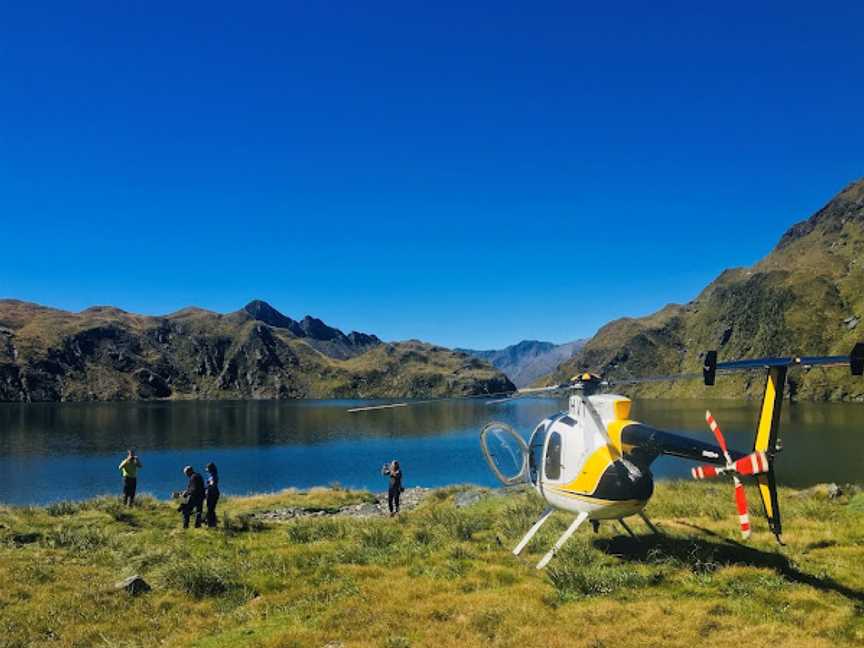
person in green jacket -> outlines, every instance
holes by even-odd
[[[123,499],[124,505],[133,506],[137,487],[137,473],[138,469],[144,467],[132,449],[129,449],[127,457],[119,464],[119,469],[123,478]]]

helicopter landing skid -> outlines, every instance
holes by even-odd
[[[555,544],[540,561],[535,568],[539,569],[543,569],[584,521],[588,518],[588,513],[582,512],[575,519]]]

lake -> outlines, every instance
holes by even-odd
[[[434,487],[457,483],[497,484],[487,468],[479,446],[479,429],[490,419],[508,422],[526,437],[540,419],[566,407],[566,399],[522,399],[492,406],[476,401],[448,401],[351,415],[346,411],[361,401],[147,402],[130,403],[0,404],[0,503],[36,504],[65,499],[79,499],[121,491],[117,466],[130,446],[137,450],[144,466],[139,475],[139,491],[163,498],[186,485],[181,468],[189,463],[200,470],[210,460],[218,465],[224,493],[243,494],[338,483],[344,486],[381,490],[387,486],[379,471],[383,463],[397,457],[404,468],[406,485]],[[864,476],[864,405],[839,403],[785,403],[782,433],[784,448],[776,463],[779,483],[804,487],[819,482],[857,482]],[[704,409],[711,409],[734,448],[750,450],[757,413],[757,403],[729,401],[642,401],[634,402],[633,417],[653,426],[712,440],[704,421]],[[689,477],[690,462],[661,457],[651,468],[658,478]]]

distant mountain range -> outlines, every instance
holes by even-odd
[[[618,319],[604,326],[578,353],[537,384],[554,384],[582,370],[592,370],[613,378],[700,371],[703,351],[718,348],[720,359],[801,354],[846,354],[864,335],[864,179],[852,183],[810,218],[794,225],[784,234],[772,252],[752,267],[726,270],[689,303],[681,305],[672,304],[647,317]],[[790,392],[795,398],[816,400],[864,400],[864,381],[841,370],[814,370],[790,373]],[[716,387],[706,388],[697,380],[645,385],[630,391],[647,396],[737,396],[761,393],[765,379],[760,371],[719,379]]]
[[[426,397],[505,392],[515,388],[506,376],[483,361],[437,346],[416,341],[385,343],[373,335],[354,332],[346,334],[310,316],[296,322],[263,301],[254,301],[238,311],[225,315],[197,308],[189,308],[161,317],[132,314],[113,307],[96,307],[73,313],[15,300],[0,300],[0,401],[71,401],[161,399],[225,399]]]
[[[585,343],[584,339],[562,344],[558,344],[533,340],[525,340],[500,350],[482,350],[456,349],[465,353],[488,362],[505,373],[517,387],[525,387],[551,371],[570,358]]]

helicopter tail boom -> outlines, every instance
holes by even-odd
[[[644,463],[649,464],[660,455],[667,455],[722,466],[727,465],[722,449],[718,446],[680,435],[657,429],[640,423],[631,422],[623,427],[620,432],[620,440],[623,448],[630,448],[629,454],[642,459]],[[729,450],[734,462],[747,456],[741,452]]]

